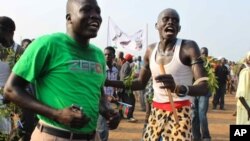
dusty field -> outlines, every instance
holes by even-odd
[[[212,137],[212,141],[229,141],[229,128],[230,124],[234,124],[235,122],[235,117],[231,115],[234,113],[235,107],[236,105],[234,95],[227,94],[225,97],[225,109],[227,109],[223,111],[221,110],[212,110],[211,104],[212,96],[210,99],[208,115],[208,118],[210,133]],[[134,115],[137,120],[138,118],[138,123],[130,123],[125,120],[122,120],[117,130],[110,131],[110,137],[109,141],[141,141],[142,132],[143,124],[145,113],[140,111],[137,103],[136,108]]]

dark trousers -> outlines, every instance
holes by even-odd
[[[128,92],[127,90],[123,90],[122,93],[119,94],[119,96],[122,101],[122,102],[132,105],[132,107],[130,107],[128,113],[127,117],[128,119],[133,117],[133,115],[135,107],[135,100],[136,102],[135,97],[133,93],[134,92]]]
[[[26,141],[30,140],[31,136],[32,133],[38,121],[38,120],[35,115],[35,114],[31,112],[32,111],[26,109],[22,109],[22,112],[21,121],[23,125],[23,129],[25,132],[24,137],[23,135],[24,141]]]
[[[213,98],[213,109],[217,109],[216,108],[218,104],[220,105],[220,109],[223,109],[224,107],[224,99],[226,91],[226,84],[223,84],[219,85],[219,87],[216,92]]]

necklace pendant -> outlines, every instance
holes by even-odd
[[[170,57],[168,56],[173,56],[174,52],[172,51],[167,51],[163,52],[159,52],[159,53],[161,56],[165,56]]]

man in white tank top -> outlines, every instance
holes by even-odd
[[[152,75],[153,81],[154,95],[151,113],[143,137],[143,141],[157,140],[161,138],[163,141],[174,140],[192,140],[191,129],[191,119],[190,96],[200,96],[208,94],[208,86],[207,81],[203,81],[206,76],[206,72],[203,66],[203,62],[200,56],[200,51],[198,46],[195,41],[190,40],[178,39],[177,35],[181,28],[179,23],[180,19],[176,10],[168,8],[163,10],[159,15],[155,27],[158,30],[160,41],[152,44],[147,48],[144,58],[144,64],[142,68],[138,79],[133,81],[130,87],[133,90],[145,89],[144,88]],[[106,85],[111,85],[117,87],[124,87],[123,82],[113,81],[106,81]],[[161,73],[160,64],[165,70],[165,74]],[[193,86],[193,80],[197,84]],[[166,93],[170,93],[171,97]],[[174,104],[175,108],[171,108]],[[173,105],[172,103],[172,97],[173,98]]]

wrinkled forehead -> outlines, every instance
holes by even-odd
[[[95,6],[98,7],[97,1],[95,0],[68,0],[67,7],[68,10],[77,10],[87,5]]]
[[[75,0],[78,1],[78,4],[83,5],[93,5],[98,6],[98,5],[96,0]]]
[[[179,15],[176,10],[172,9],[167,9],[163,10],[160,14],[159,13],[158,20],[164,17],[177,18],[179,20],[180,20]]]

